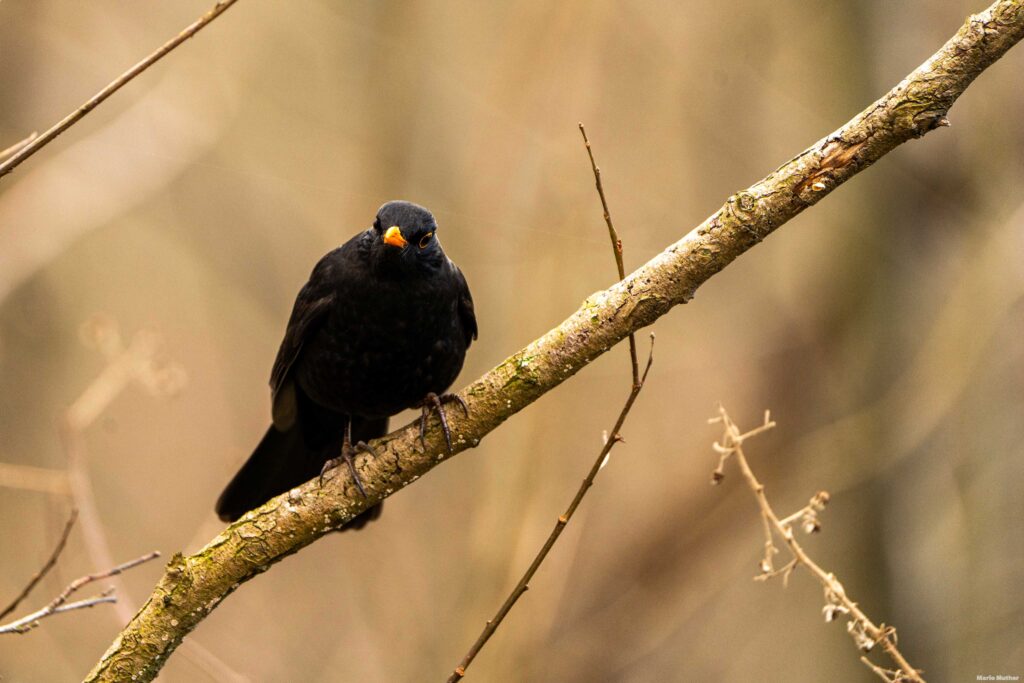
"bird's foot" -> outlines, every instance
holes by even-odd
[[[469,416],[468,406],[462,398],[455,394],[444,394],[440,396],[430,391],[421,403],[420,432],[420,439],[424,449],[426,445],[426,428],[428,417],[432,411],[436,411],[440,421],[448,453],[452,452],[451,434],[444,407],[444,403],[458,403],[462,409],[464,416]]]
[[[362,452],[370,453],[373,457],[377,458],[377,451],[364,442],[360,441],[353,445],[347,437],[343,443],[340,455],[327,461],[322,468],[320,475],[320,486],[323,485],[324,476],[326,472],[337,467],[343,462],[347,465],[359,492],[365,499],[366,493],[362,481],[355,467],[354,456]]]

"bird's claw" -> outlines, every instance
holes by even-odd
[[[342,447],[340,455],[325,462],[320,474],[319,484],[322,488],[325,473],[330,470],[338,466],[343,462],[347,464],[355,484],[361,495],[365,498],[366,494],[362,481],[355,467],[354,455],[363,452],[370,453],[375,459],[377,456],[377,451],[361,440],[352,446],[350,439],[350,434],[347,432]]]
[[[421,403],[420,432],[421,445],[426,448],[426,427],[429,414],[433,411],[437,412],[443,432],[448,454],[452,453],[451,433],[444,407],[444,403],[458,403],[462,409],[464,416],[468,417],[469,413],[468,406],[462,398],[455,394],[444,394],[440,396],[430,391]]]

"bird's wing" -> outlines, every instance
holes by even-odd
[[[322,326],[334,300],[333,293],[324,294],[312,285],[312,281],[302,288],[297,297],[287,328],[272,369],[270,383],[272,394],[272,415],[274,426],[281,430],[286,430],[294,424],[297,413],[297,408],[294,381],[290,371],[301,353],[304,345]]]
[[[458,314],[467,349],[471,342],[477,338],[478,334],[478,330],[472,297],[466,280],[460,269],[452,263],[459,291],[458,310]]]

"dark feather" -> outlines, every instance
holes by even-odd
[[[459,289],[458,310],[459,319],[464,336],[467,350],[473,340],[477,339],[478,334],[478,330],[473,301],[466,279],[459,268],[452,263]]]
[[[272,395],[272,419],[275,426],[282,430],[290,428],[295,422],[297,412],[294,382],[291,371],[299,357],[306,341],[322,327],[335,296],[331,294],[314,298],[313,287],[307,283],[299,293],[287,328],[272,369],[270,383]]]

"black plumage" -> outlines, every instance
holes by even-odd
[[[220,518],[230,522],[272,497],[317,476],[328,462],[351,452],[343,443],[350,421],[352,444],[385,435],[389,416],[411,407],[438,405],[436,398],[452,384],[462,367],[466,351],[478,332],[472,300],[464,275],[445,254],[437,238],[437,225],[431,212],[410,202],[394,201],[382,205],[372,227],[325,255],[315,266],[308,281],[299,292],[271,373],[273,423],[246,463],[227,486],[215,506]],[[379,505],[349,523],[348,528],[359,528],[379,515]]]

